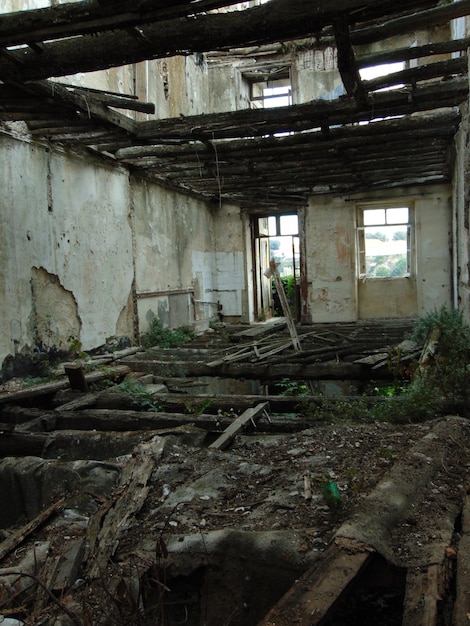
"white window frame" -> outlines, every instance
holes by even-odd
[[[368,203],[361,203],[356,206],[356,241],[358,278],[362,280],[399,280],[407,279],[415,275],[415,252],[414,239],[415,235],[414,214],[414,207],[412,201],[399,199],[398,201],[391,201]],[[392,225],[387,222],[387,209],[408,208],[408,222],[404,222],[399,224],[393,223],[398,226],[406,226],[407,237],[406,258],[407,263],[406,274],[402,276],[371,276],[367,274],[366,245],[366,228],[374,227],[378,228]],[[364,225],[364,210],[385,210],[385,221],[374,224]]]

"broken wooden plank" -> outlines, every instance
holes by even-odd
[[[97,512],[100,519],[100,529],[96,536],[87,531],[87,551],[86,558],[89,565],[86,576],[90,578],[97,578],[104,571],[118,546],[121,533],[126,530],[132,518],[143,506],[149,490],[149,481],[156,464],[163,453],[165,439],[155,435],[150,441],[141,444],[137,447],[133,456],[124,468],[120,481],[120,488],[119,495],[113,503],[106,505],[106,512],[103,519],[102,512]],[[89,525],[89,529],[98,530],[92,518]]]
[[[272,344],[267,346],[260,346],[258,341],[247,345],[233,353],[227,354],[219,359],[209,362],[208,365],[214,367],[226,363],[245,360],[255,355],[258,359],[262,359],[286,349],[291,345],[291,341],[286,341],[283,339],[272,342]]]
[[[64,369],[66,374],[68,378],[71,389],[78,390],[84,392],[88,392],[88,384],[86,380],[83,366],[80,364],[73,364],[69,363],[64,365]]]
[[[268,268],[263,274],[268,278],[273,278],[278,294],[278,295],[287,324],[291,338],[292,343],[296,351],[300,351],[301,348],[296,328],[285,293],[283,285],[281,281],[277,267],[278,265],[272,258]]]
[[[234,333],[230,337],[232,341],[239,341],[245,339],[251,339],[255,340],[277,332],[286,328],[286,321],[282,318],[272,318],[266,322],[254,325],[245,330]]]
[[[260,417],[263,412],[268,410],[269,402],[262,402],[255,407],[247,410],[232,423],[209,447],[222,450],[229,446],[232,442],[236,434],[250,421],[254,422],[258,418]]]
[[[417,567],[408,569],[406,580],[406,589],[402,622],[402,626],[436,626],[438,622],[438,604],[444,597],[447,587],[447,567],[443,564],[433,564],[427,567]]]
[[[16,548],[33,532],[43,524],[64,505],[64,498],[61,498],[39,513],[35,518],[19,529],[8,536],[9,537],[0,543],[0,561],[4,558]]]
[[[327,549],[320,558],[318,563],[308,570],[271,610],[263,620],[259,622],[258,626],[290,626],[294,624],[302,624],[313,626],[323,623],[335,604],[347,591],[356,578],[372,560],[373,550],[368,547],[357,547],[353,551],[349,545],[344,549],[334,541]]]
[[[322,363],[290,363],[286,362],[273,364],[263,362],[249,363],[225,363],[220,366],[218,375],[230,378],[240,378],[262,380],[281,380],[285,378],[290,378],[296,380],[370,380],[370,370],[368,366],[354,363],[331,361]],[[146,372],[157,373],[164,368],[168,369],[169,365],[187,376],[214,376],[214,369],[203,361],[175,360],[170,362],[163,359],[153,359],[148,357],[124,361],[133,369]],[[393,380],[393,374],[384,368],[374,373],[374,378],[382,380]]]
[[[12,392],[8,392],[0,393],[0,405],[10,403],[19,402],[46,395],[51,395],[58,391],[69,387],[69,382],[65,377],[59,380],[42,384]],[[131,368],[126,364],[107,368],[106,371],[101,370],[92,372],[85,374],[85,378],[88,383],[96,382],[107,379],[118,379],[131,372]]]
[[[57,597],[61,597],[67,589],[71,587],[77,579],[80,566],[83,558],[85,547],[84,538],[75,538],[67,548],[56,557],[49,557],[40,573],[41,580],[45,581],[47,589],[54,593]],[[36,594],[34,609],[35,613],[43,609],[50,600],[50,594],[43,588],[39,588]]]

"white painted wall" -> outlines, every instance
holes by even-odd
[[[311,199],[305,217],[306,259],[308,290],[308,308],[313,322],[331,322],[392,317],[415,317],[433,309],[452,305],[452,262],[451,239],[452,220],[451,199],[451,186],[442,185],[424,188],[402,189],[367,195],[363,194],[358,199],[323,196]],[[364,282],[357,277],[356,225],[356,205],[369,201],[390,201],[395,197],[414,202],[416,229],[416,253],[417,275],[411,278],[369,279]]]
[[[44,146],[13,138],[2,132],[0,136],[0,189],[0,245],[2,266],[0,300],[1,318],[4,322],[0,335],[0,363],[5,354],[15,354],[39,342],[63,346],[74,339],[80,339],[84,350],[103,344],[108,337],[131,330],[125,326],[133,276],[131,231],[128,220],[130,202],[128,177],[126,172],[101,166],[80,158],[47,151]]]

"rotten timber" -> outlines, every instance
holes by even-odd
[[[364,365],[352,363],[333,362],[323,363],[306,363],[298,364],[286,363],[282,364],[246,363],[228,363],[218,366],[217,373],[221,377],[269,381],[278,381],[284,378],[290,378],[294,380],[366,380],[370,378],[370,368]],[[173,360],[170,365],[186,376],[214,376],[214,368],[204,362]],[[169,362],[150,358],[145,360],[141,359],[125,362],[128,366],[138,371],[149,373],[157,373],[168,367]],[[389,380],[393,377],[390,372],[379,370],[373,374],[375,379]]]
[[[407,457],[394,466],[386,478],[364,500],[360,509],[336,531],[334,542],[320,560],[320,564],[309,569],[271,610],[258,626],[286,626],[298,622],[313,626],[321,624],[326,616],[331,615],[337,601],[347,594],[348,588],[367,563],[369,555],[375,551],[391,562],[408,568],[407,586],[402,623],[407,626],[437,626],[437,605],[446,593],[450,578],[449,551],[460,510],[459,503],[449,500],[447,511],[437,511],[428,521],[433,527],[422,529],[434,538],[434,544],[421,546],[414,558],[404,557],[394,551],[391,539],[395,530],[411,513],[418,516],[423,500],[423,485],[429,484],[440,471],[447,458],[451,458],[457,436],[467,459],[470,429],[466,420],[454,416],[435,421],[434,428],[416,444]],[[406,540],[404,529],[400,530],[400,551]],[[417,544],[412,531],[410,542]]]
[[[118,547],[120,537],[135,514],[140,510],[144,503],[149,489],[149,481],[156,464],[163,453],[164,439],[156,436],[149,441],[143,443],[137,448],[131,461],[126,464],[120,480],[118,495],[115,500],[108,505],[107,511],[104,517],[101,509],[89,525],[87,534],[85,559],[88,564],[86,575],[91,578],[96,578],[102,574]]]
[[[296,623],[312,626],[321,624],[331,611],[333,604],[346,592],[363,569],[369,565],[374,551],[369,548],[357,548],[353,551],[343,549],[334,542],[323,554],[317,565],[297,582],[292,593],[285,596],[281,606],[275,606],[257,626],[290,626]]]
[[[54,394],[58,391],[70,387],[69,381],[65,378],[60,380],[12,392],[8,392],[0,393],[0,405],[9,404],[40,397]],[[128,365],[118,365],[108,368],[106,372],[100,371],[96,371],[85,374],[85,380],[88,384],[109,378],[116,379],[122,378],[131,371]]]
[[[12,533],[0,543],[0,560],[4,559],[7,556],[14,550],[20,546],[30,535],[46,522],[63,507],[65,500],[61,498],[55,502],[38,514],[35,518],[19,529]]]
[[[152,14],[134,20],[134,26],[139,26],[140,37],[129,34],[129,16],[124,15],[123,28],[115,33],[105,29],[117,28],[119,16],[107,15],[105,22],[97,15],[91,31],[102,31],[98,37],[87,35],[73,37],[81,30],[89,31],[85,24],[78,22],[78,30],[74,31],[73,20],[68,20],[68,30],[57,31],[52,36],[63,36],[65,40],[51,41],[45,33],[34,35],[31,28],[27,36],[38,41],[40,37],[44,37],[40,55],[33,47],[5,55],[0,60],[0,77],[18,80],[33,80],[76,73],[80,71],[91,71],[143,61],[149,58],[166,57],[173,54],[227,49],[231,47],[264,44],[309,36],[313,33],[319,33],[346,10],[351,11],[364,6],[364,0],[349,0],[346,8],[341,0],[323,0],[312,5],[309,0],[298,0],[295,13],[291,9],[290,0],[271,0],[269,6],[263,5],[245,10],[218,14],[193,12],[192,19],[183,18],[169,19],[152,24]],[[414,27],[426,27],[434,17],[434,23],[443,23],[470,11],[465,0],[451,4],[444,13],[418,12],[413,23]],[[24,16],[17,15],[4,24],[3,39],[6,45],[8,29],[16,33],[16,44],[21,32],[16,20],[23,20]],[[400,12],[399,2],[381,14],[392,15]],[[403,21],[394,27],[406,32],[410,27],[409,21]],[[414,4],[422,8],[423,3],[409,1],[407,9],[412,10]],[[61,7],[56,13],[56,18],[66,14],[67,8]],[[43,11],[35,16],[44,16],[45,25],[49,14]],[[367,5],[381,5],[378,1]],[[428,6],[435,7],[431,1]]]

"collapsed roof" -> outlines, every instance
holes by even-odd
[[[460,122],[459,106],[468,98],[467,39],[431,42],[427,45],[395,49],[392,38],[437,26],[447,26],[453,19],[470,14],[470,0],[459,0],[448,5],[436,0],[399,0],[395,2],[352,0],[298,0],[293,11],[291,0],[273,0],[253,8],[220,12],[220,8],[235,9],[235,3],[227,0],[155,1],[86,0],[40,9],[0,15],[0,122],[25,120],[33,136],[55,143],[91,149],[164,186],[208,200],[236,202],[248,210],[305,205],[310,195],[330,193],[343,194],[415,184],[450,182],[452,175],[454,137]],[[225,52],[234,55],[246,53],[246,47],[266,46],[299,39],[313,49],[335,44],[338,56],[338,68],[346,94],[335,101],[322,100],[271,109],[256,109],[138,122],[119,112],[119,108],[152,113],[153,106],[128,96],[75,87],[49,79],[180,54]],[[360,68],[415,59],[422,64],[375,80],[361,80]],[[382,52],[361,57],[361,46],[379,42]]]

